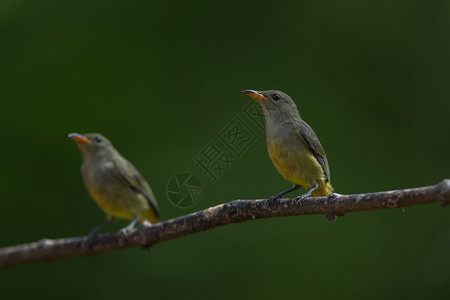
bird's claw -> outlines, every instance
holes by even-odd
[[[123,228],[119,231],[119,234],[124,235],[126,235],[132,232],[133,231],[135,226],[139,219],[139,218],[140,217],[136,216],[129,225]]]
[[[95,240],[96,237],[98,237],[98,232],[92,232],[94,233],[90,233],[88,236],[88,240]]]
[[[265,206],[268,207],[270,206],[278,200],[281,197],[276,195],[274,196],[273,196],[267,199],[266,202]]]
[[[295,198],[296,202],[297,205],[301,203],[300,202],[308,196],[309,195],[303,194],[305,195],[301,195]]]
[[[132,232],[134,228],[132,227],[127,227],[120,229],[118,233],[121,235],[126,235]]]
[[[88,249],[91,249],[96,240],[98,236],[98,232],[91,232],[88,236],[86,241],[85,242],[84,246]]]

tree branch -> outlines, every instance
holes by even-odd
[[[394,208],[439,202],[444,206],[450,202],[450,180],[447,179],[436,185],[432,186],[383,192],[346,195],[333,194],[326,197],[305,198],[299,205],[292,199],[280,199],[267,208],[265,200],[238,200],[215,206],[207,209],[159,223],[146,227],[141,227],[127,234],[118,233],[101,235],[91,242],[87,237],[78,237],[52,240],[45,239],[32,243],[19,245],[0,249],[0,268],[32,263],[37,262],[47,262],[70,257],[91,255],[116,250],[139,246],[148,248],[155,244],[228,224],[238,223],[253,219],[318,214],[333,214],[341,216],[349,212]]]

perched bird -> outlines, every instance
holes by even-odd
[[[108,220],[91,231],[90,236],[95,236],[99,230],[112,223],[117,218],[130,219],[134,220],[129,225],[121,230],[125,232],[132,229],[139,220],[145,224],[146,222],[155,223],[159,221],[159,213],[158,206],[153,193],[150,187],[146,181],[132,164],[121,155],[113,146],[110,141],[100,134],[96,133],[80,134],[76,133],[72,133],[68,136],[76,142],[83,156],[83,163],[81,167],[81,171],[83,179],[89,193],[96,202],[108,215]]]
[[[266,134],[267,146],[270,157],[275,167],[282,176],[287,180],[293,183],[294,187],[273,196],[268,199],[268,204],[275,200],[292,191],[297,189],[301,186],[305,188],[308,192],[296,198],[298,202],[307,197],[312,196],[326,196],[333,193],[333,188],[330,183],[330,173],[328,163],[325,152],[312,128],[304,121],[301,118],[295,103],[288,95],[280,91],[274,90],[264,91],[244,90],[243,92],[256,100],[262,108],[266,119]],[[334,220],[335,216],[327,215],[328,219]]]

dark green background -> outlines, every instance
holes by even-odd
[[[39,240],[83,235],[106,218],[86,192],[80,174],[81,155],[67,133],[101,131],[148,179],[158,200],[164,220],[232,200],[264,198],[291,186],[274,169],[267,154],[263,136],[213,185],[194,165],[192,158],[210,141],[252,100],[239,92],[244,89],[280,89],[293,96],[305,120],[314,128],[328,154],[333,184],[339,193],[361,193],[436,184],[449,176],[450,80],[450,1],[441,1],[191,1],[0,1],[0,43],[1,151],[0,247]],[[327,297],[337,299],[360,298],[443,298],[450,294],[450,210],[437,204],[400,209],[352,213],[329,224],[323,216],[288,217],[253,221],[219,228],[157,245],[149,252],[135,249],[0,270],[0,295],[9,297],[128,298],[257,298]],[[170,177],[180,171],[196,172],[204,185],[203,197],[195,207],[181,209],[169,204],[165,190]],[[121,220],[112,230],[127,224]]]

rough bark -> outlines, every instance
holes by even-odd
[[[351,212],[381,209],[400,208],[408,206],[433,203],[440,203],[444,206],[450,202],[450,180],[445,180],[437,185],[417,188],[371,193],[346,195],[334,194],[324,197],[305,198],[298,205],[294,199],[282,199],[273,203],[267,207],[266,200],[237,200],[205,209],[197,212],[169,220],[146,227],[141,227],[126,234],[122,233],[106,234],[98,236],[95,240],[90,240],[86,237],[77,237],[51,240],[45,239],[32,243],[19,245],[0,249],[0,268],[9,267],[37,262],[46,262],[70,257],[91,255],[116,250],[139,246],[146,248],[162,242],[229,224],[238,223],[253,219],[318,214],[324,214],[342,216],[347,213]]]

